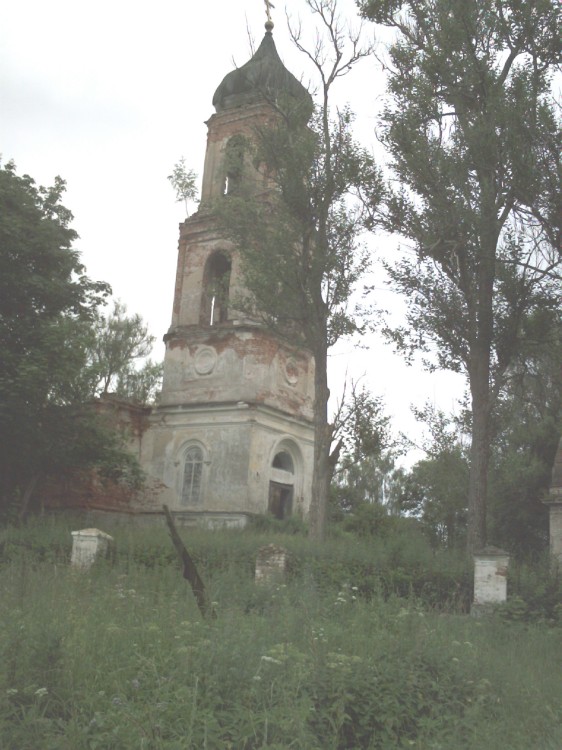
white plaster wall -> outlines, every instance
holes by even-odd
[[[290,440],[295,449],[295,485],[293,512],[306,516],[310,504],[313,446],[311,425],[284,416],[266,407],[250,407],[246,404],[239,405],[178,408],[163,408],[156,412],[143,455],[143,468],[162,487],[155,500],[155,507],[165,503],[174,510],[263,513],[267,511],[272,459],[280,444]],[[181,490],[183,479],[183,448],[192,443],[200,445],[207,461],[204,467],[201,504],[189,506],[181,505]]]
[[[274,472],[271,465],[274,457],[278,450],[286,450],[288,444],[294,446],[294,451],[289,448],[295,464],[295,474],[293,508],[293,513],[304,517],[308,515],[311,497],[313,460],[313,430],[310,423],[304,423],[284,417],[264,408],[257,410],[256,421],[252,435],[252,442],[250,450],[251,460],[249,474],[249,500],[256,513],[263,513],[267,512],[269,493],[269,483]]]

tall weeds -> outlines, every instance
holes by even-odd
[[[86,574],[69,568],[70,531],[61,523],[23,531],[5,530],[0,565],[0,747],[10,750],[173,750],[287,748],[306,750],[400,749],[437,750],[554,750],[562,745],[562,628],[498,619],[480,622],[466,617],[445,581],[463,580],[463,561],[448,560],[449,577],[442,560],[395,547],[342,539],[317,548],[298,536],[275,539],[289,548],[293,562],[288,583],[269,587],[253,585],[253,563],[257,549],[271,539],[247,532],[183,532],[184,537],[205,578],[219,617],[213,622],[203,622],[179,570],[164,529],[114,529],[118,552],[114,561],[102,561]],[[415,587],[424,575],[427,587],[416,593]]]

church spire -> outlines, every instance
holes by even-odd
[[[265,25],[265,31],[271,33],[274,27],[274,24],[272,20],[271,14],[271,10],[275,7],[271,1],[272,0],[264,0],[266,8],[266,13],[267,19]]]

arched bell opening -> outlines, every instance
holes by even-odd
[[[228,308],[230,281],[232,267],[231,260],[225,253],[219,251],[213,254],[207,259],[203,277],[203,285],[200,316],[200,324],[207,326],[225,322],[228,318]]]
[[[242,134],[238,134],[231,137],[227,142],[224,154],[223,179],[223,187],[222,191],[223,195],[230,195],[236,193],[243,181],[245,156],[248,146],[247,140]]]

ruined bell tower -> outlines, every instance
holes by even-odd
[[[243,526],[249,514],[270,512],[280,519],[292,514],[307,515],[310,502],[313,449],[312,409],[314,394],[314,361],[309,351],[278,336],[235,309],[235,300],[245,291],[237,250],[221,233],[209,207],[217,201],[226,200],[244,181],[252,181],[259,199],[260,176],[253,165],[247,147],[255,135],[255,127],[273,116],[276,101],[288,97],[312,111],[310,94],[284,66],[276,50],[272,35],[273,25],[268,18],[264,39],[248,63],[226,75],[213,96],[215,112],[209,120],[200,209],[180,225],[177,269],[171,325],[164,338],[166,346],[163,386],[159,405],[154,409],[143,449],[143,467],[161,486],[158,500],[189,519]]]

